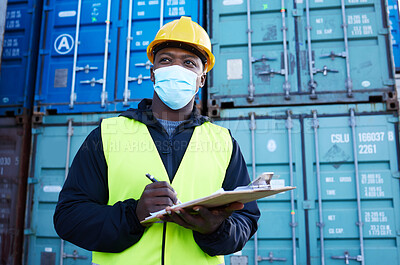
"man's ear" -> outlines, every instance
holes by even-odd
[[[150,78],[153,83],[155,83],[154,70],[154,69],[152,66],[150,69]]]
[[[200,85],[200,87],[203,87],[205,85],[207,73],[203,73],[201,76]]]

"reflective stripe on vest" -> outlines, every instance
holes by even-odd
[[[108,167],[108,178],[109,198],[108,205],[113,205],[119,201],[123,201],[130,198],[139,199],[146,185],[152,183],[144,176],[148,172],[160,181],[166,181],[170,182],[164,166],[146,125],[135,120],[122,117],[117,117],[103,120],[101,126],[101,132],[105,157]],[[177,193],[179,199],[183,202],[211,194],[221,188],[232,153],[232,140],[228,130],[219,126],[207,122],[195,127],[194,131],[180,165],[171,184]],[[210,256],[201,250],[194,240],[192,231],[172,223],[167,223],[165,234],[165,246],[163,251],[163,223],[156,223],[146,229],[139,242],[120,253],[113,253],[93,252],[92,262],[101,265],[113,265],[140,264],[157,265],[162,264],[162,254],[164,250],[164,265],[190,264],[209,265],[224,264],[223,256]],[[182,146],[172,146],[172,148],[182,148]]]

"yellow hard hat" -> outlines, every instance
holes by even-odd
[[[190,51],[200,57],[204,64],[206,72],[210,71],[213,67],[215,63],[215,58],[211,51],[211,41],[206,31],[198,24],[192,21],[190,17],[182,16],[179,20],[175,20],[166,24],[159,30],[154,39],[147,47],[147,56],[152,64],[154,61],[154,56],[156,52],[163,48],[172,47],[176,47],[188,50],[188,46]]]

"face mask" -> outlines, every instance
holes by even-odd
[[[177,65],[172,66],[164,67],[154,70],[155,82],[154,87],[155,91],[161,100],[170,108],[174,110],[177,110],[182,108],[188,104],[196,93],[196,88],[197,74],[189,70]]]

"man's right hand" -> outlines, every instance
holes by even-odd
[[[136,212],[137,218],[141,221],[150,215],[150,213],[162,210],[169,206],[174,205],[177,201],[177,195],[174,189],[170,186],[168,182],[164,181],[155,182],[146,186],[139,200],[136,208]]]

